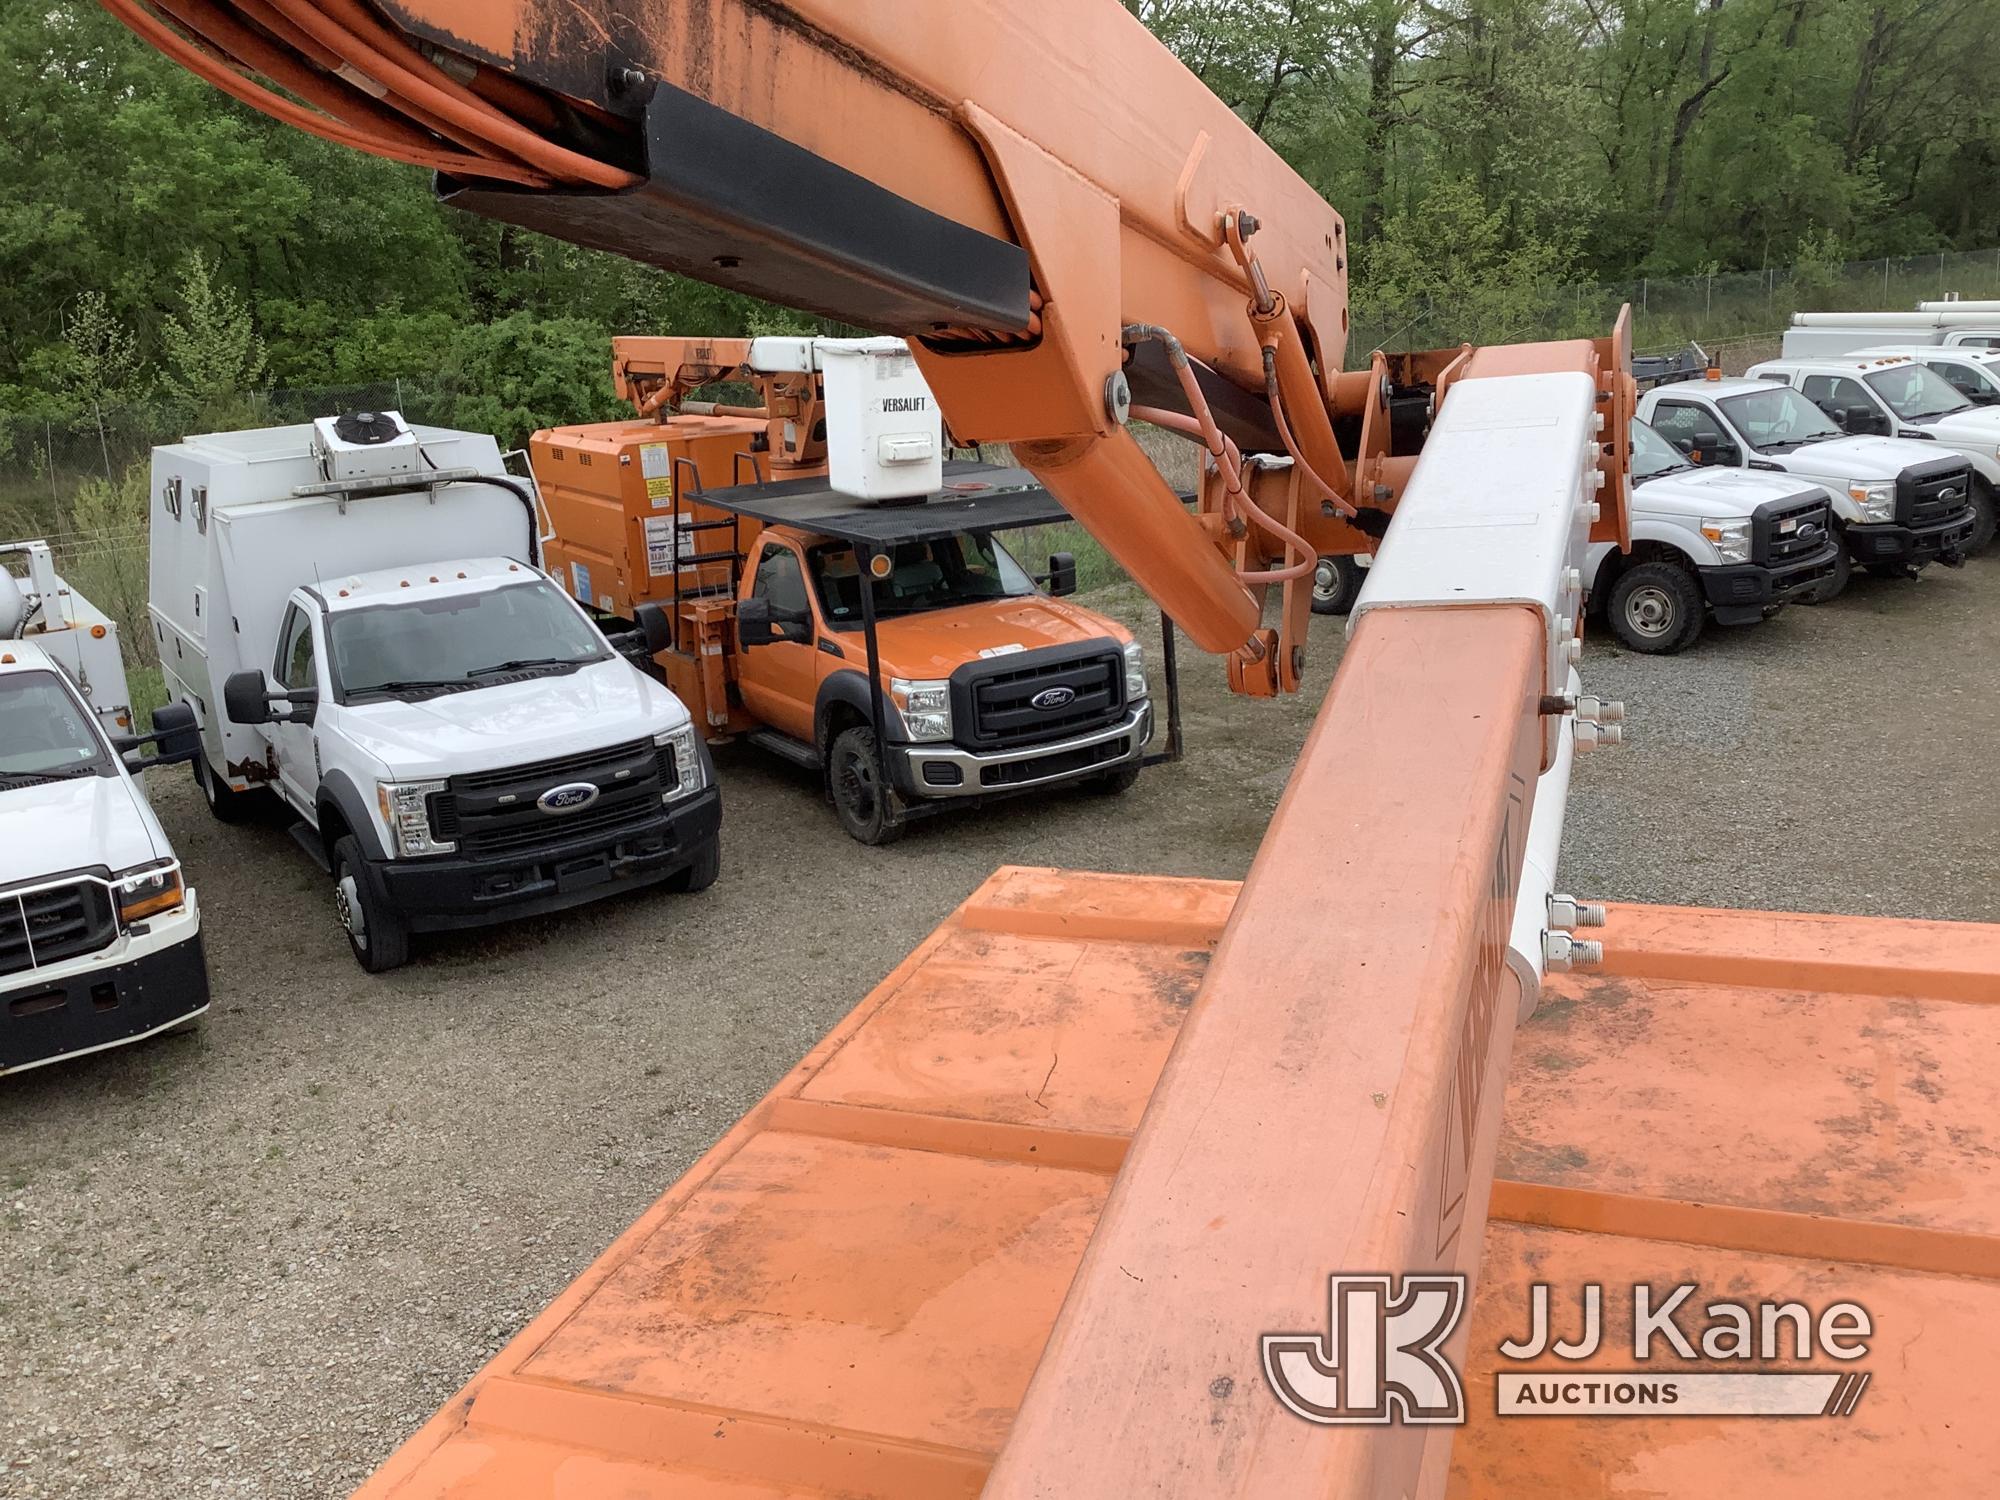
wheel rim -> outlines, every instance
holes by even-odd
[[[342,930],[357,949],[366,951],[368,944],[365,914],[360,900],[357,881],[352,873],[343,873],[335,887],[335,906],[337,919]]]
[[[1315,570],[1313,588],[1313,599],[1322,602],[1328,602],[1335,598],[1339,591],[1339,579],[1337,566],[1330,560],[1323,559],[1318,562]]]
[[[874,822],[880,802],[879,784],[875,767],[869,759],[850,751],[843,756],[835,777],[843,807],[854,822],[864,825]]]
[[[1663,588],[1648,584],[1633,590],[1626,600],[1624,617],[1634,632],[1648,639],[1657,639],[1668,635],[1677,623],[1678,609],[1672,596]]]

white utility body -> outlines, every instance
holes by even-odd
[[[116,623],[74,589],[56,571],[50,546],[43,540],[0,543],[0,639],[23,639],[35,643],[70,676],[109,735],[130,734],[134,721]]]
[[[404,961],[410,933],[482,925],[663,881],[697,889],[716,878],[720,797],[686,710],[669,690],[633,666],[538,566],[539,508],[530,483],[509,475],[491,436],[406,425],[396,413],[359,413],[300,426],[193,437],[153,453],[152,614],[170,696],[193,705],[203,730],[197,778],[213,811],[232,822],[272,793],[300,819],[299,841],[334,877],[335,907],[358,961],[374,972]]]
[[[184,709],[162,708],[151,735],[119,733],[105,707],[87,698],[58,640],[23,633],[5,583],[0,581],[0,1075],[117,1046],[189,1024],[209,1007],[197,898],[134,772],[193,758],[193,717]],[[161,744],[157,760],[141,760],[142,744]],[[87,620],[94,612],[70,595],[77,613]]]
[[[2000,352],[1939,349],[1915,358],[1915,351],[1873,352],[1826,358],[1787,358],[1759,363],[1745,373],[1751,378],[1781,381],[1797,389],[1848,434],[1884,434],[1931,443],[1962,456],[1973,468],[1972,500],[1977,514],[1975,531],[1965,550],[1975,556],[1990,544],[1994,535],[1996,498],[2000,493],[2000,410],[1974,401],[1929,360],[1963,360],[1960,378],[1988,379],[1979,361],[2000,360]]]
[[[1905,344],[1968,348],[2000,348],[2000,304],[1958,303],[1926,304],[1913,312],[1824,312],[1795,314],[1783,337],[1782,356],[1788,358],[1840,356],[1872,345]]]
[[[1740,378],[1691,380],[1658,386],[1641,395],[1637,416],[1699,466],[1738,469],[1804,479],[1828,491],[1844,546],[1835,577],[1820,593],[1826,599],[1843,587],[1850,562],[1901,573],[1938,561],[1960,563],[1976,525],[1970,464],[1961,456],[1929,442],[1893,437],[1847,435],[1810,400],[1784,382]]]

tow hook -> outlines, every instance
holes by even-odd
[[[1953,568],[1962,568],[1967,560],[1964,552],[1956,548],[1948,548],[1941,551],[1938,560],[1946,566]]]

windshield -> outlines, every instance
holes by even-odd
[[[886,578],[873,580],[873,603],[879,619],[997,599],[1035,595],[1035,582],[992,536],[962,532],[929,541],[895,544],[890,554],[894,567]],[[808,555],[814,581],[827,622],[834,628],[858,628],[862,624],[860,574],[853,547],[845,543],[831,543],[812,548]]]
[[[493,590],[332,613],[328,621],[328,640],[336,682],[346,696],[398,691],[467,689],[490,685],[502,676],[536,671],[563,672],[610,657],[605,640],[558,590],[538,580]]]
[[[1869,373],[1865,381],[1903,420],[1917,422],[1970,408],[1971,403],[1933,370],[1920,364],[1911,363]]]
[[[109,767],[104,745],[85,712],[52,672],[32,671],[0,676],[0,791],[21,780],[92,775]]]
[[[1694,467],[1649,424],[1636,420],[1631,425],[1630,473],[1634,484],[1678,470],[1690,469]]]
[[[1843,432],[1815,405],[1789,386],[1773,384],[1766,389],[1728,398],[1720,402],[1733,424],[1757,452],[1777,451],[1811,442],[1840,437]]]

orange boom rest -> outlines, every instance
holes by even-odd
[[[1223,997],[1198,990],[1246,925],[1233,884],[1007,868],[994,876],[362,1489],[364,1500],[523,1500],[570,1495],[640,1500],[935,1500],[1021,1492],[1053,1496],[1403,1494],[1376,1471],[1337,1485],[1246,1480],[1227,1463],[1262,1428],[1306,1427],[1277,1410],[1249,1341],[1191,1387],[1160,1371],[1157,1418],[1134,1412],[1182,1462],[1157,1490],[1110,1471],[1126,1435],[1025,1425],[1074,1304],[1078,1268],[1101,1256],[1121,1165],[1158,1133],[1146,1111],[1160,1073],[1184,1066],[1176,1037],[1225,1025]],[[2000,1456],[1995,1429],[1961,1419],[1970,1392],[2000,1381],[2000,1088],[1990,1064],[2000,1040],[2000,928],[1619,906],[1605,930],[1621,972],[1552,978],[1544,1009],[1522,1028],[1505,1088],[1491,1222],[1464,1230],[1485,1268],[1467,1339],[1470,1422],[1420,1491],[1463,1499],[1639,1493],[1695,1499],[1747,1489],[1773,1500],[1851,1493],[1901,1497],[1983,1494]],[[1529,1333],[1528,1286],[1550,1284],[1557,1332],[1574,1337],[1582,1282],[1627,1288],[1634,1280],[1725,1295],[1861,1302],[1875,1317],[1866,1394],[1846,1420],[1496,1418],[1494,1348]],[[1608,1301],[1604,1354],[1582,1365],[1532,1361],[1542,1374],[1576,1381],[1631,1367],[1629,1319]],[[1175,1273],[1169,1256],[1130,1244],[1113,1272],[1141,1298]],[[1385,1058],[1356,1086],[1380,1088],[1387,1118],[1401,1111],[1404,1081]],[[1373,1052],[1374,1029],[1333,998],[1327,1030]],[[1023,1467],[1048,1457],[1074,1467],[1022,1490]],[[1278,1316],[1324,1316],[1325,1282]],[[1744,1111],[1781,1079],[1787,1107]],[[1236,1216],[1229,1201],[1203,1205],[1201,1224]],[[1233,1282],[1219,1264],[1203,1285],[1224,1296]],[[1159,1350],[1130,1350],[1134,1378]]]

